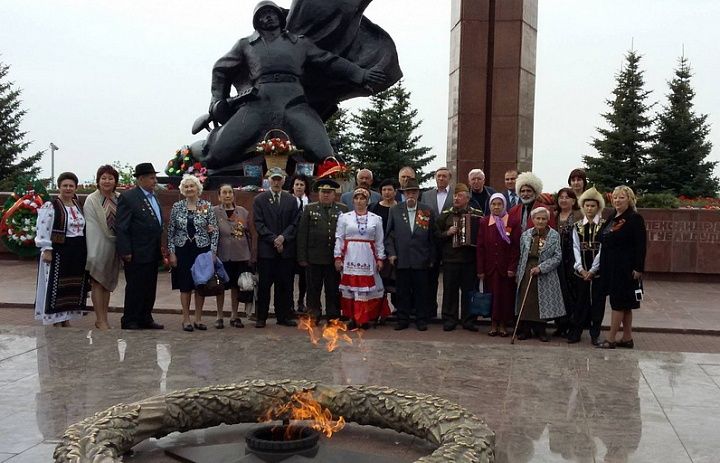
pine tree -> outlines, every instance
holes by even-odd
[[[352,118],[356,131],[352,136],[352,145],[349,151],[351,162],[358,168],[368,168],[373,171],[376,184],[386,178],[397,178],[399,169],[408,165],[414,168],[419,183],[432,177],[432,173],[424,173],[422,169],[431,162],[433,156],[429,154],[430,147],[419,146],[421,135],[415,134],[422,121],[416,121],[418,110],[411,107],[410,94],[403,86],[401,81],[389,89],[371,97],[371,107],[362,110]]]
[[[348,110],[341,107],[325,122],[326,129],[332,146],[336,154],[343,159],[347,159],[347,152],[351,145],[351,141],[349,129],[350,123]]]
[[[19,177],[37,178],[40,169],[37,165],[44,152],[39,152],[34,155],[24,158],[20,157],[31,143],[24,140],[27,133],[20,130],[20,126],[26,111],[20,108],[20,98],[21,91],[13,88],[13,83],[5,80],[10,67],[0,61],[0,191],[10,191]]]
[[[668,103],[657,117],[655,142],[650,151],[650,156],[643,180],[643,187],[651,192],[664,192],[691,197],[715,196],[720,186],[717,178],[712,175],[717,162],[705,161],[713,146],[707,139],[710,129],[706,121],[707,115],[695,115],[693,101],[695,94],[690,82],[692,74],[687,60],[684,56],[679,59],[679,65],[672,80],[668,84],[671,92],[667,95]]]
[[[613,97],[605,101],[611,110],[601,116],[608,122],[609,128],[597,128],[600,137],[593,139],[592,146],[597,150],[598,156],[582,156],[586,165],[589,182],[596,185],[599,189],[608,190],[622,184],[627,185],[634,189],[639,185],[638,181],[646,161],[648,145],[652,140],[651,128],[653,120],[646,114],[650,108],[645,101],[651,92],[644,90],[643,72],[639,68],[640,56],[631,50],[626,56],[625,64],[616,78],[616,87],[613,91]]]

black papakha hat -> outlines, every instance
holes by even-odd
[[[137,165],[136,165],[134,174],[133,174],[136,178],[142,175],[151,174],[155,174],[159,172],[155,170],[155,169],[151,163],[141,163]]]

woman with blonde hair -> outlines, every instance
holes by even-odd
[[[632,336],[632,310],[639,309],[642,298],[642,285],[641,280],[646,254],[646,229],[643,217],[637,213],[635,194],[630,187],[622,185],[615,188],[612,194],[612,203],[615,210],[604,226],[600,233],[601,250],[600,255],[600,275],[599,280],[603,293],[609,297],[611,308],[611,324],[608,336],[598,347],[606,349],[623,348],[634,348],[634,342]],[[622,339],[617,341],[616,336],[622,324]]]
[[[211,251],[213,255],[217,255],[218,239],[219,235],[217,219],[210,202],[200,198],[203,188],[197,177],[185,174],[180,183],[180,192],[185,198],[173,204],[168,225],[168,240],[169,259],[172,270],[172,290],[179,290],[183,316],[182,329],[191,333],[194,329],[207,330],[206,326],[201,322],[204,297],[195,290],[195,319],[191,325],[189,310],[191,298],[195,286],[191,272],[191,268],[198,255]]]
[[[116,251],[115,238],[115,219],[119,194],[115,191],[119,178],[119,173],[115,168],[109,165],[103,165],[97,170],[96,178],[97,190],[87,197],[84,206],[86,222],[87,257],[85,269],[89,272],[91,286],[91,297],[96,317],[95,327],[100,330],[110,329],[108,321],[108,309],[111,292],[117,287],[120,265],[120,259]]]

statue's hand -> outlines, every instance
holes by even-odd
[[[380,86],[385,83],[387,79],[387,75],[383,72],[377,69],[368,69],[365,74],[363,85],[374,89],[375,88]]]
[[[222,99],[211,102],[209,113],[214,121],[220,124],[225,124],[229,119],[232,116],[230,106],[226,100],[227,99]]]

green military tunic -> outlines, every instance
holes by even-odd
[[[335,242],[335,235],[338,217],[349,210],[343,203],[334,203],[330,205],[324,205],[318,202],[314,202],[305,207],[301,217],[297,235],[297,262],[307,262],[312,265],[331,265],[335,262],[333,254]]]
[[[443,210],[436,222],[436,237],[442,244],[442,261],[448,263],[469,263],[475,261],[476,248],[472,246],[453,247],[452,242],[452,236],[447,236],[446,232],[453,224],[453,219],[468,213],[480,217],[484,216],[482,210],[473,208],[469,206],[463,209],[457,209],[453,207]]]

